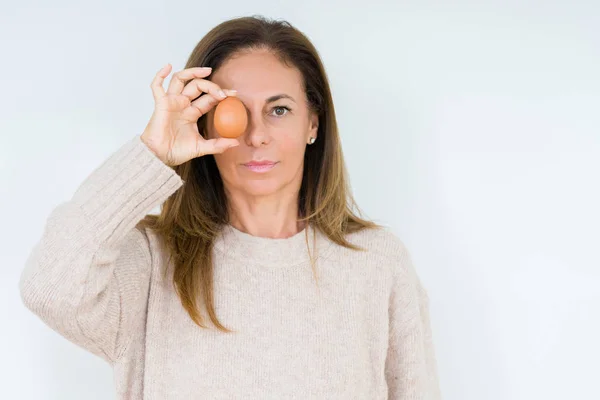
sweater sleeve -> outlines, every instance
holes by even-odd
[[[154,155],[137,134],[110,156],[81,183],[71,199],[54,208],[47,219],[42,235],[29,254],[19,282],[20,295],[25,306],[61,335],[76,344],[112,363],[122,354],[135,330],[143,320],[147,305],[152,256],[146,234],[135,225],[156,206],[161,204],[184,183],[178,174]]]
[[[394,266],[394,277],[389,304],[389,343],[385,369],[386,380],[388,385],[388,400],[437,400],[441,399],[435,353],[432,336],[429,313],[429,298],[415,270],[410,255],[405,246],[400,244],[399,258]]]

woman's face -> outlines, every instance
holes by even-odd
[[[249,196],[266,196],[278,193],[287,194],[297,193],[301,185],[304,155],[307,144],[311,137],[317,138],[318,117],[309,110],[303,86],[303,78],[299,70],[286,66],[271,53],[265,50],[258,50],[235,56],[229,59],[211,75],[211,80],[224,89],[237,89],[237,97],[244,103],[248,113],[248,126],[243,135],[238,138],[240,145],[214,156],[227,192]],[[220,137],[214,128],[213,119],[215,107],[207,115],[206,127],[208,138]],[[252,166],[251,163],[269,161],[274,163],[273,167]]]

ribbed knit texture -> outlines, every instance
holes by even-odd
[[[53,329],[71,341],[106,360],[113,366],[118,399],[170,400],[175,399],[369,399],[436,400],[440,398],[436,365],[430,327],[428,298],[402,241],[387,229],[362,231],[348,236],[349,241],[368,249],[362,253],[333,244],[322,233],[308,229],[310,248],[316,256],[318,286],[314,279],[304,231],[284,240],[255,237],[227,225],[214,245],[215,308],[220,321],[235,333],[225,333],[196,326],[182,306],[170,278],[166,254],[159,236],[136,225],[143,217],[185,184],[173,169],[163,164],[136,135],[104,162],[80,185],[71,200],[58,205],[47,219],[43,235],[30,254],[19,283],[23,303]]]

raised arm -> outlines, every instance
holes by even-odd
[[[132,332],[139,326],[145,314],[152,259],[146,234],[134,226],[154,207],[160,204],[183,184],[181,178],[151,152],[137,135],[111,156],[82,183],[71,200],[60,204],[51,213],[46,222],[42,236],[30,253],[20,279],[20,291],[24,304],[47,324],[66,338],[111,362],[115,361],[127,345]]]
[[[162,86],[172,67],[168,64],[156,74],[151,84],[155,104],[154,111],[143,133],[125,144],[92,173],[79,187],[71,200],[61,204],[53,210],[46,223],[43,235],[30,254],[20,280],[20,291],[24,304],[54,329],[70,340],[111,362],[115,361],[124,351],[132,334],[145,317],[152,259],[148,238],[136,225],[152,209],[163,202],[184,183],[173,168],[194,158],[223,152],[240,144],[236,139],[222,138],[205,139],[199,132],[197,120],[234,91],[225,93],[217,84],[205,79],[211,72],[210,68],[193,67],[174,73],[167,91]]]

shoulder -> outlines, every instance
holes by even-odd
[[[347,240],[365,250],[360,253],[364,253],[369,262],[378,264],[386,273],[389,278],[396,284],[410,284],[421,288],[421,283],[413,262],[411,253],[404,241],[388,227],[382,226],[374,229],[367,229],[347,235]]]
[[[409,256],[408,250],[403,240],[392,231],[390,227],[380,226],[376,228],[366,229],[350,234],[346,237],[349,242],[362,248],[368,253],[375,257],[393,262],[400,262],[404,259]]]

